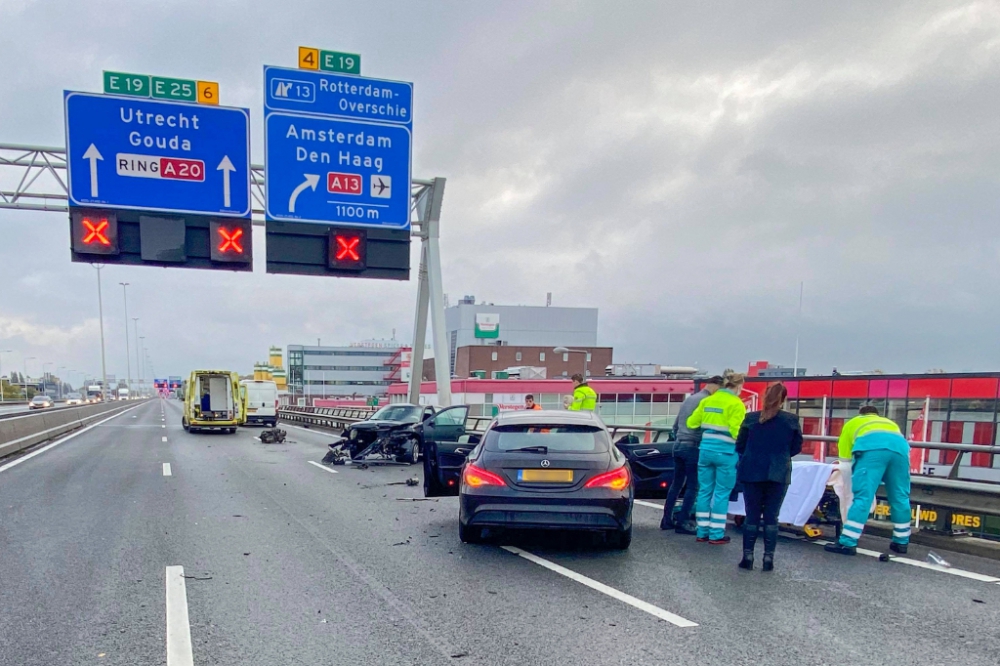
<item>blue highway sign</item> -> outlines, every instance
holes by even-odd
[[[409,223],[411,135],[408,127],[281,113],[269,113],[265,122],[266,152],[267,214],[269,219],[323,223],[340,222],[376,227],[407,228]]]
[[[126,97],[66,91],[64,95],[70,205],[81,206],[160,211],[216,216],[249,217],[251,213],[249,143],[249,111],[245,109],[156,101]]]
[[[325,224],[342,224],[373,228],[409,229],[411,168],[412,84],[321,72],[265,67],[265,149],[266,213],[269,220]]]
[[[265,66],[265,111],[284,111],[408,125],[412,127],[412,87],[411,83],[308,70],[292,69]]]

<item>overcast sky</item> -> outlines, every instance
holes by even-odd
[[[966,371],[1000,369],[997,218],[1000,214],[1000,5],[996,2],[811,3],[529,2],[445,2],[0,0],[0,143],[64,146],[62,90],[101,91],[103,69],[219,81],[223,104],[251,109],[254,161],[262,161],[262,65],[295,66],[298,45],[361,53],[362,74],[414,82],[414,176],[447,178],[441,240],[445,289],[453,303],[465,293],[498,304],[542,304],[550,291],[555,305],[600,307],[599,343],[615,347],[615,360],[697,365],[710,372],[760,359],[793,364],[800,282],[805,282],[800,361],[812,374],[839,370]],[[255,229],[255,274],[110,266],[103,271],[108,373],[125,375],[122,281],[129,282],[129,304],[158,375],[183,374],[196,367],[227,367],[247,373],[272,344],[348,343],[362,338],[412,338],[415,283],[266,275],[261,230]],[[92,374],[100,370],[95,270],[70,261],[65,213],[0,212],[0,349],[3,363],[37,373],[43,360]]]

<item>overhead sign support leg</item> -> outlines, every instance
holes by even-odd
[[[446,178],[434,178],[416,202],[420,229],[416,235],[421,238],[421,260],[418,272],[418,288],[411,376],[409,391],[410,402],[418,405],[422,372],[428,308],[430,312],[438,406],[444,407],[452,405],[450,356],[445,327],[443,282],[442,278],[439,243],[439,226],[441,206]]]

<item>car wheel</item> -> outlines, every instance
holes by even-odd
[[[190,427],[186,419],[182,419],[182,427],[184,431],[189,432],[190,432]]]
[[[607,542],[610,547],[617,550],[627,550],[630,546],[632,539],[632,528],[631,526],[625,530],[610,531],[606,535]]]
[[[472,544],[479,544],[483,542],[482,531],[481,527],[467,526],[459,522],[459,538],[463,543]]]
[[[408,453],[404,457],[404,461],[411,464],[417,464],[420,460],[420,451],[419,444],[415,439]]]
[[[438,497],[443,496],[443,488],[430,464],[430,459],[424,456],[423,463],[423,483],[424,497]]]

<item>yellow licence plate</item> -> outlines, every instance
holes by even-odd
[[[527,470],[518,470],[518,480],[524,482],[552,482],[571,483],[573,480],[573,470],[532,469]]]
[[[258,410],[255,408],[248,408],[247,411],[249,413],[254,413]]]

